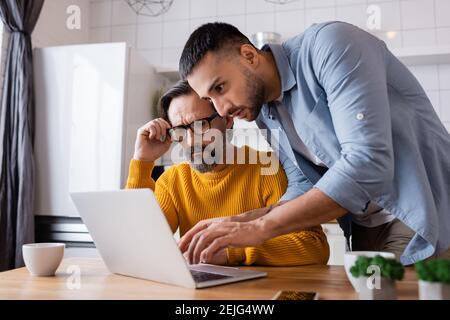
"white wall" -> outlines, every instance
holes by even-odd
[[[33,47],[40,47],[73,44],[88,43],[90,28],[89,22],[90,0],[45,0],[39,19],[32,34],[32,43]],[[5,67],[5,62],[9,39],[9,34],[4,27],[0,20],[0,103],[2,98]],[[69,30],[66,25],[67,16],[66,9],[71,5],[76,5],[80,7],[81,13],[81,22],[80,29]]]
[[[90,29],[89,20],[90,4],[89,0],[45,0],[39,19],[32,34],[33,47],[41,47],[63,45],[88,43]],[[72,5],[77,5],[80,9],[80,18],[81,20],[80,29],[68,29],[66,22],[70,15],[66,12],[67,8]]]
[[[366,29],[366,10],[369,4],[379,5],[382,13],[381,29],[374,32],[387,41],[391,47],[404,47],[420,45],[450,44],[450,20],[448,16],[450,9],[450,1],[446,0],[296,0],[286,5],[275,5],[262,0],[176,0],[168,12],[158,17],[136,16],[124,0],[91,0],[91,37],[92,41],[126,40],[162,64],[170,64],[176,62],[177,55],[191,31],[204,22],[218,20],[232,23],[249,36],[257,31],[273,30],[282,34],[284,38],[297,34],[313,23],[335,19],[350,22]],[[386,35],[386,31],[394,31],[398,33],[389,40]]]
[[[450,45],[450,0],[299,0],[283,5],[275,5],[262,0],[174,0],[173,5],[167,13],[157,17],[138,16],[129,7],[124,0],[90,0],[90,15],[91,27],[89,37],[91,42],[126,41],[140,52],[148,61],[158,66],[176,68],[182,48],[189,35],[195,28],[204,23],[218,20],[232,23],[248,36],[258,31],[277,31],[285,38],[298,34],[313,23],[334,20],[346,21],[366,29],[367,7],[372,4],[380,5],[381,13],[381,29],[373,32],[387,43],[390,48]],[[450,65],[428,65],[411,68],[425,88],[442,120],[450,131]]]

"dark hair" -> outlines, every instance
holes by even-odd
[[[216,22],[212,23],[206,23],[199,27],[191,34],[184,47],[181,56],[179,64],[179,70],[181,78],[184,79],[190,74],[192,70],[200,61],[208,51],[219,51],[223,49],[229,49],[233,46],[239,46],[245,44],[251,44],[248,38],[232,25],[220,22]]]
[[[160,116],[167,121],[169,120],[168,117],[168,112],[172,99],[182,96],[188,95],[194,92],[192,88],[191,88],[186,80],[180,80],[172,87],[160,98],[159,109]]]

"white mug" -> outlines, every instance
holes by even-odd
[[[22,251],[25,264],[30,273],[35,276],[54,276],[56,271],[60,264],[62,260],[64,253],[65,243],[34,243],[32,244],[24,244],[22,247]]]

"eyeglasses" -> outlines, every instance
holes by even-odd
[[[205,118],[199,119],[187,125],[181,125],[167,129],[168,133],[173,141],[177,142],[181,142],[185,139],[187,134],[187,130],[191,130],[193,133],[200,134],[206,134],[211,128],[211,122],[217,117],[221,117],[216,111],[210,116]]]

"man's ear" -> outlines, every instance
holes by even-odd
[[[252,68],[256,68],[259,65],[260,61],[259,53],[257,49],[251,45],[249,44],[242,44],[240,48],[240,55],[246,65]]]

